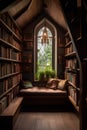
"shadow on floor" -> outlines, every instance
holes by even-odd
[[[21,109],[22,112],[29,112],[27,111],[34,112],[67,112],[71,111],[69,112],[73,111],[74,112],[75,111],[72,105],[70,104],[71,105],[66,106],[68,105],[23,105]]]

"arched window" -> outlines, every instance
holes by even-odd
[[[55,53],[56,55],[55,51],[56,45],[55,47],[56,43],[55,36],[55,32],[52,25],[47,22],[46,18],[45,21],[43,20],[37,25],[35,30],[35,34],[34,37],[35,35],[34,48],[34,74],[35,72],[34,77],[34,79],[37,79],[36,73],[37,74],[42,71],[51,70],[55,70],[57,71],[56,65],[55,65],[57,58],[54,57],[56,57]],[[42,38],[43,32],[46,27],[46,30],[48,35],[48,39],[47,40],[49,41],[42,42]]]

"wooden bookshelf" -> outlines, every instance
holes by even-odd
[[[80,126],[80,130],[84,130],[87,129],[87,122],[86,118],[87,112],[87,86],[87,68],[86,70],[87,64],[87,31],[87,2],[84,0],[80,1],[82,0],[61,0],[62,5],[64,12],[67,25],[67,30],[69,30],[65,33],[65,42],[66,40],[65,50],[72,44],[70,43],[72,43],[74,51],[76,52],[76,57],[77,61],[78,61],[76,69],[76,74],[77,76],[76,81],[77,81],[75,85],[72,81],[72,85],[70,85],[75,92],[76,90],[77,96],[77,102],[73,101],[72,94],[70,95],[69,93],[69,99],[70,101],[78,112],[78,109],[79,107],[79,112]],[[71,66],[69,65],[73,63],[68,63],[68,60],[72,59],[72,61],[75,57],[73,57],[68,56],[72,54],[67,53],[67,56],[65,52],[65,57],[67,64],[66,62],[65,72],[65,76],[67,79],[67,74],[70,79],[71,79],[73,73],[72,68]],[[67,39],[66,41],[67,37],[69,36],[71,37]],[[70,67],[70,71],[66,71],[69,70],[69,66]],[[78,103],[78,104],[75,103],[79,102]],[[69,62],[71,62],[70,60]],[[78,108],[76,107],[78,106]]]
[[[59,33],[59,38],[58,42],[57,55],[58,58],[57,63],[57,67],[58,71],[57,74],[58,78],[63,79],[64,77],[64,71],[65,61],[64,57],[65,59],[64,55],[65,51],[65,47],[64,40],[65,40],[63,34],[65,32],[62,32],[62,29]]]
[[[71,0],[69,1],[64,2],[68,4],[64,4],[67,6],[65,7],[64,5],[64,7],[66,11],[66,16],[68,25],[67,25],[68,27],[67,32],[65,34],[65,56],[66,62],[65,66],[66,64],[65,71],[65,78],[69,80],[69,84],[70,84],[69,88],[68,92],[69,90],[69,97],[70,101],[78,112],[79,104],[79,102],[80,98],[79,100],[80,90],[80,72],[78,58],[76,47],[78,46],[75,47],[74,42],[76,41],[77,43],[77,40],[80,36],[81,38],[80,23],[80,14],[78,12],[77,5],[76,1],[73,0],[72,2]],[[72,7],[72,11],[71,9]]]
[[[69,85],[68,89],[69,99],[70,101],[73,105],[78,112],[79,110],[79,96],[80,90],[79,79],[80,75],[78,74],[80,74],[78,70],[79,69],[78,60],[77,58],[75,49],[73,45],[72,40],[70,36],[68,30],[65,34],[65,58],[66,60],[65,67],[66,65],[65,70],[65,79],[68,79],[69,81]]]
[[[34,50],[33,41],[33,37],[32,33],[25,33],[23,37],[23,46],[22,61],[22,68],[23,72],[22,75],[23,73],[23,78],[24,80],[28,79],[32,81],[33,79],[33,65],[34,67],[33,58]],[[27,76],[28,74],[28,78]]]
[[[2,113],[8,106],[17,95],[19,91],[19,87],[20,81],[22,77],[21,71],[21,64],[20,64],[22,60],[21,54],[22,50],[22,33],[18,26],[17,26],[15,22],[8,12],[7,12],[0,14],[0,105],[0,113]]]

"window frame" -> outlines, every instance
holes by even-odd
[[[36,80],[36,74],[37,70],[36,72],[37,64],[37,35],[40,29],[44,27],[44,21],[47,27],[51,32],[53,37],[52,40],[52,67],[56,72],[57,74],[57,31],[55,27],[48,19],[44,18],[45,19],[41,19],[43,20],[39,22],[36,26],[34,30],[34,80]]]

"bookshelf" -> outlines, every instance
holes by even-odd
[[[23,37],[23,50],[22,59],[23,63],[22,67],[23,73],[22,72],[23,76],[23,79],[26,80],[31,80],[32,82],[33,76],[33,48],[34,50],[33,43],[33,38],[32,33],[25,33]]]
[[[87,112],[87,80],[87,68],[86,70],[87,64],[87,32],[87,2],[84,0],[61,0],[62,6],[64,10],[66,22],[67,22],[67,30],[66,36],[68,33],[71,39],[65,47],[69,45],[68,44],[72,43],[72,44],[74,48],[76,53],[77,63],[76,75],[78,75],[76,79],[76,81],[79,81],[77,85],[75,84],[71,86],[74,86],[75,91],[78,92],[79,90],[79,94],[77,94],[77,105],[75,101],[73,102],[71,97],[69,94],[69,99],[72,103],[78,112],[77,106],[79,106],[79,112],[80,126],[80,130],[87,129],[87,122],[86,118]],[[70,67],[70,64],[73,64],[71,63],[66,63],[67,64],[66,67],[68,66]],[[79,76],[79,80],[77,80],[78,78]],[[67,59],[65,60],[68,62]],[[73,57],[69,58],[72,59],[72,58]],[[68,56],[67,58],[69,59]]]
[[[18,26],[16,24],[12,17],[11,17],[9,12],[5,12],[0,14],[0,113],[2,113],[12,101],[17,95],[19,91],[19,87],[20,81],[22,77],[21,71],[22,71],[21,67],[21,63],[22,57],[21,58],[22,46],[22,33]]]
[[[64,71],[65,67],[64,69],[65,63],[64,54],[65,52],[64,39],[63,31],[61,30],[59,33],[59,35],[58,40],[59,38],[58,43],[57,52],[58,60],[57,64],[58,63],[57,65],[58,67],[58,78],[63,79],[64,79]]]
[[[80,72],[78,61],[76,54],[76,52],[72,43],[72,41],[69,35],[68,30],[65,34],[65,60],[66,58],[65,67],[65,79],[68,79],[69,83],[68,92],[69,97],[68,95],[70,101],[73,105],[78,112],[79,110],[79,98],[80,86],[79,82],[80,78],[80,74],[79,70]]]

